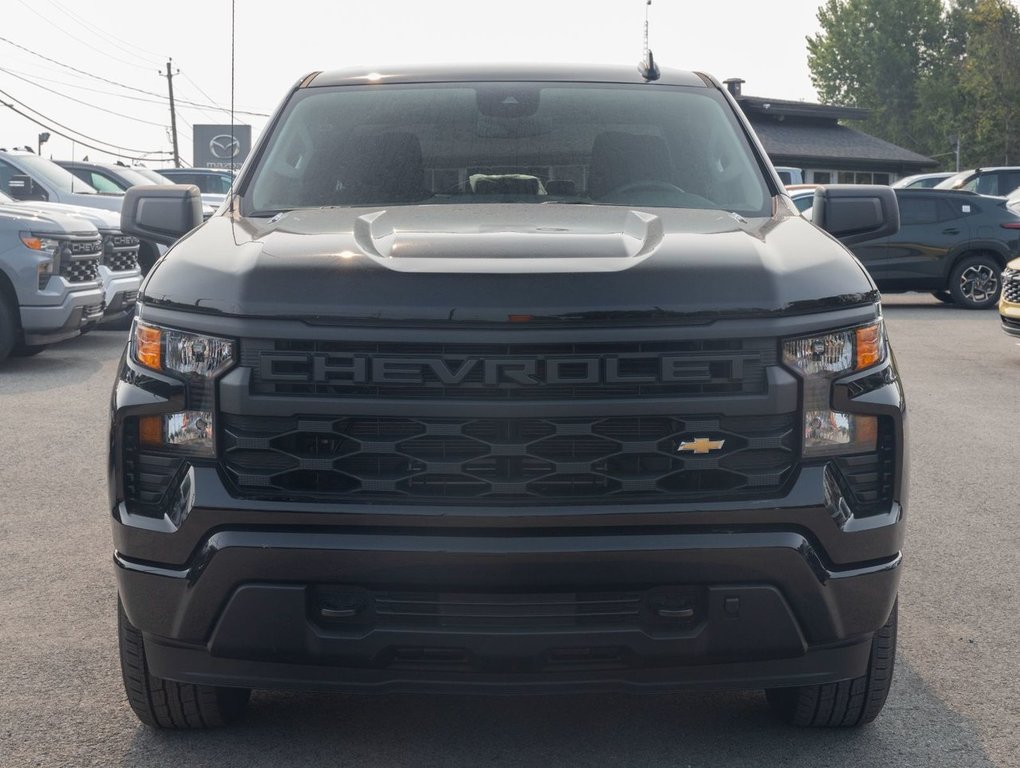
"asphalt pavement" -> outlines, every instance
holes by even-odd
[[[690,766],[756,766],[973,768],[1020,765],[1020,520],[1015,483],[1018,461],[1020,348],[1000,332],[995,312],[969,312],[940,304],[926,295],[888,296],[885,313],[908,396],[912,472],[896,674],[887,706],[875,724],[852,732],[796,730],[774,720],[760,692],[703,692],[658,696],[583,696],[518,698],[306,695],[256,692],[247,717],[232,729],[194,733],[159,733],[139,725],[127,705],[121,685],[116,646],[115,593],[105,474],[109,396],[126,334],[100,330],[0,368],[0,767],[45,766],[273,766]]]

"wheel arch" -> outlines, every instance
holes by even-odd
[[[1010,259],[1004,248],[990,243],[968,243],[946,261],[946,267],[943,274],[943,290],[948,290],[951,275],[959,264],[965,259],[986,254],[996,260],[1000,269],[1004,269],[1006,264]]]

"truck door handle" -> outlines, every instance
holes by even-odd
[[[960,230],[956,228],[947,228],[942,231],[942,234],[949,235],[956,235],[960,233]]]

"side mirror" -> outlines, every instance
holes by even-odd
[[[126,191],[121,212],[121,229],[124,233],[169,246],[203,222],[203,204],[198,186],[186,184],[170,185],[142,185],[131,187]]]
[[[38,187],[30,176],[26,175],[13,175],[8,182],[8,191],[11,197],[17,200],[26,201],[33,200],[40,201],[44,201],[48,200],[48,195],[42,188]]]
[[[900,228],[899,208],[895,192],[891,187],[879,185],[829,185],[816,188],[814,197],[812,219],[814,224],[831,234],[846,245],[850,245],[895,234]]]

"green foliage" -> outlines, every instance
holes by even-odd
[[[961,135],[963,166],[1020,163],[1020,12],[1007,0],[953,0],[947,8],[941,0],[828,0],[817,10],[821,32],[807,39],[808,61],[812,79],[822,101],[871,109],[871,118],[861,127],[877,136],[944,161],[943,167],[952,167],[950,136]]]

